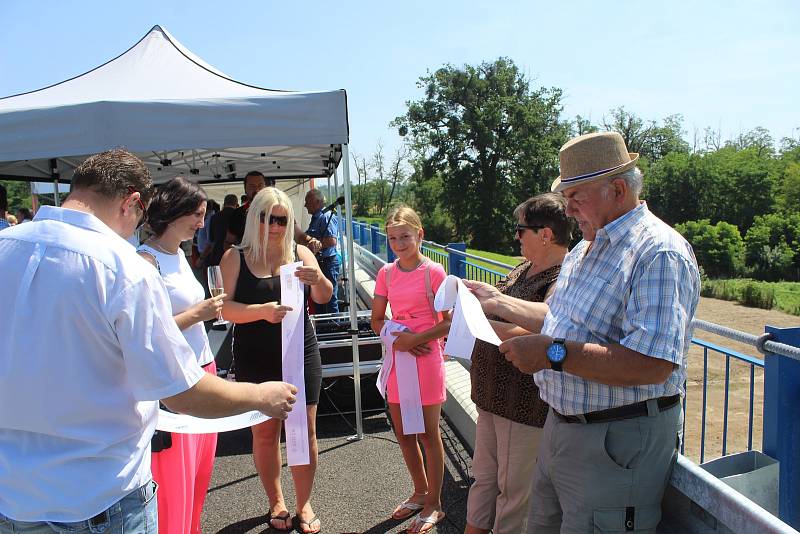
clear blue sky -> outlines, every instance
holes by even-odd
[[[195,53],[233,78],[262,87],[303,90],[344,88],[348,91],[352,150],[359,154],[372,154],[379,138],[390,153],[401,141],[387,123],[405,111],[405,101],[422,97],[416,83],[419,77],[443,64],[475,64],[502,56],[510,57],[539,85],[563,88],[565,116],[580,114],[598,124],[609,109],[622,105],[645,119],[661,119],[673,113],[683,114],[690,141],[694,130],[712,126],[728,138],[762,125],[778,140],[785,136],[800,137],[800,30],[800,2],[795,0],[692,2],[594,1],[459,1],[343,2],[205,1],[124,1],[2,0],[0,4],[0,96],[36,89],[87,71],[124,51],[158,23]]]

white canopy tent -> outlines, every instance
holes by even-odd
[[[348,228],[353,228],[349,177],[347,100],[345,91],[294,92],[263,89],[234,80],[188,51],[161,26],[154,26],[143,38],[123,54],[79,76],[31,92],[0,98],[0,179],[35,181],[69,181],[75,168],[89,155],[122,146],[142,157],[158,184],[180,174],[200,183],[216,183],[242,179],[249,170],[257,170],[274,179],[331,178],[342,161]],[[350,309],[359,438],[362,434],[357,326],[355,306]],[[349,280],[355,280],[351,239],[347,242]],[[356,302],[354,286],[348,287],[351,304]]]
[[[53,170],[49,160],[56,159],[60,180],[70,180],[71,172],[86,156],[120,145],[144,157],[158,183],[180,173],[190,174],[201,182],[240,178],[252,168],[272,177],[328,177],[341,159],[341,145],[348,143],[347,103],[345,90],[321,92],[290,92],[264,89],[237,82],[195,56],[158,25],[126,52],[89,72],[45,88],[0,99],[0,178],[52,178]]]

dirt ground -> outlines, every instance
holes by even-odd
[[[781,327],[800,327],[800,318],[779,311],[745,307],[737,303],[702,297],[695,317],[697,318],[755,335],[763,334],[765,325]],[[706,425],[704,461],[722,456],[726,359],[721,353],[708,349],[708,360]],[[748,430],[751,365],[731,357],[728,413],[727,454],[746,450],[748,445]],[[703,348],[693,344],[689,352],[685,437],[685,454],[695,462],[700,462],[702,418],[702,402],[704,358]],[[761,450],[763,393],[763,370],[757,367],[753,371],[754,382],[753,423],[752,443],[754,449]],[[752,347],[697,329],[694,333],[695,338],[760,359],[764,357]]]

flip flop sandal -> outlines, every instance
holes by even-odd
[[[316,515],[309,521],[305,521],[300,518],[300,516],[295,516],[292,520],[292,526],[301,533],[314,534],[321,532],[321,522]],[[316,521],[320,526],[318,530],[313,530],[312,526]],[[303,528],[304,525],[307,528]]]
[[[432,513],[428,516],[420,516],[416,517],[406,532],[411,533],[418,533],[420,534],[429,532],[441,521],[445,518],[446,514],[441,511]],[[426,529],[426,525],[431,525]]]
[[[403,501],[391,515],[391,519],[402,521],[407,519],[420,512],[424,507],[424,505],[408,501]],[[409,511],[401,515],[397,515],[400,513],[405,510]]]
[[[269,512],[268,523],[272,529],[283,532],[288,532],[292,530],[293,526],[291,521],[291,517],[288,511],[283,511],[279,513],[274,515]],[[277,526],[272,522],[276,520],[283,521],[283,528]]]

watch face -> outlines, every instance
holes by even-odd
[[[548,359],[552,362],[561,362],[565,359],[566,353],[566,349],[564,345],[559,343],[560,344],[552,343],[547,349],[547,355]]]

